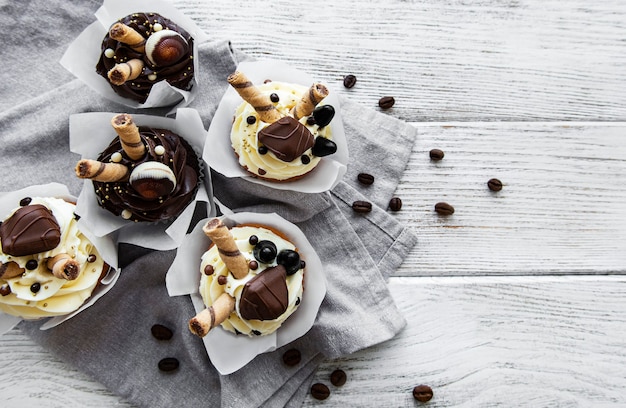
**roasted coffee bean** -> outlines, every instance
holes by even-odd
[[[395,101],[394,97],[389,96],[385,96],[385,97],[380,98],[378,103],[380,108],[383,109],[389,109],[394,106],[395,102]]]
[[[311,393],[312,397],[318,400],[323,400],[327,399],[330,395],[330,389],[325,384],[321,383],[316,383],[311,386]]]
[[[335,386],[341,386],[345,384],[347,379],[347,375],[344,371],[340,369],[335,369],[331,374],[330,379],[331,383]]]
[[[359,173],[357,177],[358,181],[361,183],[365,185],[371,185],[374,183],[375,179],[376,178],[372,175],[367,173]]]
[[[454,209],[450,204],[444,202],[440,202],[435,205],[435,210],[439,215],[443,215],[446,216],[454,214],[455,210]]]
[[[354,87],[357,81],[357,79],[355,75],[349,74],[344,77],[343,82],[344,87],[349,88],[350,88]]]
[[[433,396],[433,393],[432,388],[426,385],[419,385],[413,388],[413,397],[418,401],[423,402],[427,402],[431,400]]]
[[[358,213],[367,213],[371,212],[372,208],[372,204],[370,202],[358,200],[353,202],[352,207],[353,210]]]
[[[284,363],[289,366],[294,366],[299,364],[301,360],[301,352],[297,349],[293,348],[288,350],[283,354],[282,358]]]
[[[402,207],[402,200],[398,197],[394,197],[390,200],[389,204],[389,208],[393,211],[399,211]]]
[[[496,178],[491,178],[487,183],[489,190],[496,192],[501,191],[503,186],[501,181],[500,180]]]
[[[32,198],[30,197],[26,197],[22,199],[21,199],[19,203],[20,206],[26,206],[30,204],[32,200]]]
[[[431,149],[429,153],[430,159],[434,161],[439,161],[443,159],[444,157],[444,153],[442,150],[438,149]]]
[[[179,361],[175,358],[171,357],[168,357],[163,359],[158,362],[158,368],[162,371],[166,372],[170,372],[175,370],[178,369],[179,365]]]
[[[170,340],[173,336],[173,331],[167,327],[163,325],[159,324],[154,324],[151,328],[151,332],[154,338],[158,340]]]

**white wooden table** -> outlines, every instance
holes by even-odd
[[[416,230],[420,241],[388,284],[409,325],[393,340],[339,360],[324,363],[314,380],[327,383],[330,372],[338,367],[347,372],[348,382],[342,387],[331,387],[331,397],[322,403],[307,396],[304,406],[387,407],[415,407],[411,391],[416,384],[429,384],[434,390],[431,407],[521,406],[536,407],[626,407],[626,121],[626,3],[619,0],[592,2],[586,0],[454,1],[394,1],[356,0],[307,2],[240,0],[173,0],[176,5],[215,38],[229,38],[235,47],[257,58],[282,59],[328,83],[352,99],[375,110],[380,96],[395,96],[396,104],[387,114],[412,123],[420,130],[407,169],[396,193],[405,203],[396,217]],[[0,406],[100,407],[129,405],[47,353],[16,329],[0,338]],[[457,211],[448,218],[434,213],[435,202],[448,201]],[[501,179],[505,188],[496,194],[488,190],[485,182],[493,177]],[[357,86],[348,90],[340,85],[344,74],[357,75]],[[431,148],[443,149],[446,158],[433,163],[427,155]],[[15,388],[13,378],[29,379],[30,386]]]

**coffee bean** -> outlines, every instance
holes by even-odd
[[[164,358],[158,362],[158,368],[162,371],[166,372],[170,372],[175,370],[178,369],[179,365],[179,361],[175,358],[171,357],[166,357],[168,358]]]
[[[282,358],[284,363],[289,366],[294,366],[300,363],[301,359],[301,354],[299,350],[297,349],[289,349],[283,354]]]
[[[330,395],[330,389],[325,384],[321,383],[316,383],[311,386],[311,393],[312,397],[319,400],[323,400],[327,399]]]
[[[359,173],[357,177],[358,181],[361,183],[365,185],[371,185],[374,183],[375,179],[376,178],[372,175],[367,173]]]
[[[489,190],[496,192],[502,190],[503,185],[501,181],[500,180],[496,178],[491,178],[487,183]]]
[[[367,213],[371,212],[372,208],[372,204],[370,202],[357,200],[353,202],[352,207],[353,211],[357,212],[358,213]]]
[[[386,96],[381,98],[380,98],[378,103],[380,108],[383,109],[389,109],[394,106],[395,102],[395,101],[394,97]]]
[[[349,74],[344,77],[343,83],[344,87],[349,88],[353,88],[356,83],[357,79],[355,75]]]
[[[344,371],[340,369],[335,369],[331,374],[330,379],[331,383],[335,386],[341,386],[345,384],[347,379],[347,375]]]
[[[454,214],[455,210],[454,209],[450,204],[444,202],[440,202],[435,205],[435,210],[439,215],[448,216]]]
[[[154,337],[158,340],[170,340],[173,336],[173,331],[167,327],[163,325],[159,324],[154,324],[151,328],[151,332],[153,336]]]
[[[431,400],[433,396],[433,393],[432,388],[426,385],[419,385],[413,388],[413,397],[418,401],[423,402],[427,402]]]
[[[438,149],[431,149],[429,153],[430,159],[434,161],[439,161],[443,159],[444,157],[444,153],[442,150]]]
[[[393,211],[399,211],[402,207],[402,202],[400,198],[398,197],[394,197],[390,200],[389,204],[389,208]]]
[[[30,197],[26,197],[22,199],[21,199],[19,203],[20,206],[26,206],[30,204],[32,200],[32,198]]]

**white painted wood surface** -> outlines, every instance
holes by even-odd
[[[408,166],[397,192],[405,204],[396,217],[416,229],[420,242],[390,282],[390,288],[409,325],[394,340],[323,365],[314,380],[328,383],[328,375],[334,368],[343,368],[349,380],[342,388],[331,387],[331,397],[323,403],[307,397],[304,406],[421,406],[411,399],[411,387],[421,383],[432,385],[436,397],[425,406],[450,407],[500,406],[617,407],[626,405],[626,209],[626,79],[626,4],[622,1],[434,1],[323,0],[299,4],[290,1],[226,0],[172,0],[216,39],[230,39],[235,47],[255,57],[281,59],[312,74],[355,101],[376,110],[379,97],[393,95],[398,103],[387,114],[414,123],[420,131]],[[2,407],[88,407],[129,406],[99,385],[41,349],[16,329],[0,338],[0,390]],[[447,201],[457,209],[453,217],[441,218],[432,209],[437,201]],[[484,183],[495,176],[506,184],[500,193],[491,193]],[[344,74],[356,74],[358,85],[348,91],[340,86]],[[429,149],[443,149],[447,156],[437,164],[428,159]]]

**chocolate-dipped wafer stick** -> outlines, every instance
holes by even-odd
[[[138,160],[144,156],[146,149],[142,141],[139,130],[135,123],[133,121],[131,115],[125,114],[118,114],[112,118],[111,123],[112,126],[118,135],[123,149],[131,160]]]
[[[50,269],[55,277],[62,279],[71,280],[75,280],[78,276],[80,272],[80,264],[68,254],[62,253],[48,259],[47,264],[48,269]]]
[[[143,53],[145,50],[145,45],[146,39],[138,32],[131,27],[120,22],[117,22],[110,27],[109,32],[109,36],[113,39],[120,42],[126,44],[135,51]]]
[[[20,268],[16,262],[11,261],[9,262],[0,264],[0,278],[5,279],[13,278],[22,274],[25,270],[24,268]]]
[[[269,123],[273,123],[282,117],[282,116],[276,109],[269,96],[261,93],[255,85],[240,71],[236,71],[228,76],[227,80],[232,87],[236,90],[241,97],[253,107],[263,122]]]
[[[138,77],[141,73],[144,67],[144,62],[139,59],[132,59],[125,62],[116,64],[115,66],[108,71],[107,75],[111,83],[118,86],[123,85],[126,81],[134,79]]]
[[[249,270],[249,264],[245,257],[240,251],[228,227],[218,218],[213,218],[206,223],[203,228],[203,232],[211,239],[218,249],[219,256],[236,279],[241,279],[245,277]]]
[[[291,112],[295,119],[299,119],[312,113],[318,103],[322,101],[329,93],[328,88],[324,85],[320,83],[315,83],[311,85],[308,91],[303,94],[301,98],[293,108]]]
[[[204,337],[210,330],[223,322],[231,314],[235,307],[235,299],[227,293],[224,293],[219,296],[211,306],[199,313],[189,321],[189,328],[191,332],[200,337]]]
[[[129,175],[129,171],[127,167],[122,164],[116,163],[104,163],[96,160],[86,159],[82,159],[77,164],[75,168],[76,175],[80,178],[93,180],[103,182],[114,182],[127,180]]]

